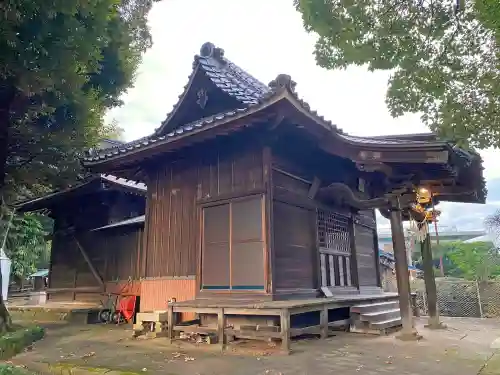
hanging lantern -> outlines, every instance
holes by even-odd
[[[432,198],[432,194],[430,190],[428,188],[424,187],[419,187],[416,191],[417,204],[418,203],[422,205],[423,205],[431,203]]]

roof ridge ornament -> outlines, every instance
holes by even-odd
[[[278,76],[272,81],[267,85],[274,91],[278,91],[281,89],[287,89],[291,91],[291,92],[295,92],[296,82],[292,80],[291,76],[286,74],[278,74]]]
[[[201,46],[200,51],[200,56],[209,58],[210,57],[220,62],[224,62],[224,51],[222,48],[216,47],[213,43],[209,42],[206,42]]]

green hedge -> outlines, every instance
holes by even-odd
[[[44,334],[44,329],[40,327],[36,326],[21,328],[12,332],[9,332],[0,337],[0,360],[4,360],[8,359],[24,350],[28,346],[34,342],[43,338]],[[4,374],[4,372],[0,372],[0,375]],[[10,374],[9,372],[5,372],[5,374]]]

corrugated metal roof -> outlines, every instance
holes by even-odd
[[[147,187],[144,183],[126,179],[107,174],[101,174],[100,177],[105,180],[112,183],[120,185],[124,187],[135,189],[142,191],[147,191]]]
[[[142,216],[139,216],[128,219],[101,227],[93,229],[92,231],[98,231],[113,228],[121,227],[131,225],[143,224],[145,221],[145,215],[140,215]]]
[[[88,184],[100,179],[140,193],[140,194],[144,194],[147,190],[147,186],[143,183],[139,182],[117,177],[109,174],[101,174],[97,175],[93,175],[76,184],[73,185],[63,190],[58,190],[48,194],[41,197],[15,203],[14,206],[16,209],[21,210],[26,206],[44,202],[45,201],[49,201],[61,195],[74,191],[83,187]]]
[[[41,269],[30,275],[29,276],[30,278],[37,277],[47,277],[49,274],[49,270],[47,269]]]

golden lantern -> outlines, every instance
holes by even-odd
[[[432,199],[432,195],[431,191],[427,188],[423,187],[419,187],[416,191],[416,197],[418,204],[423,205],[431,203]]]

